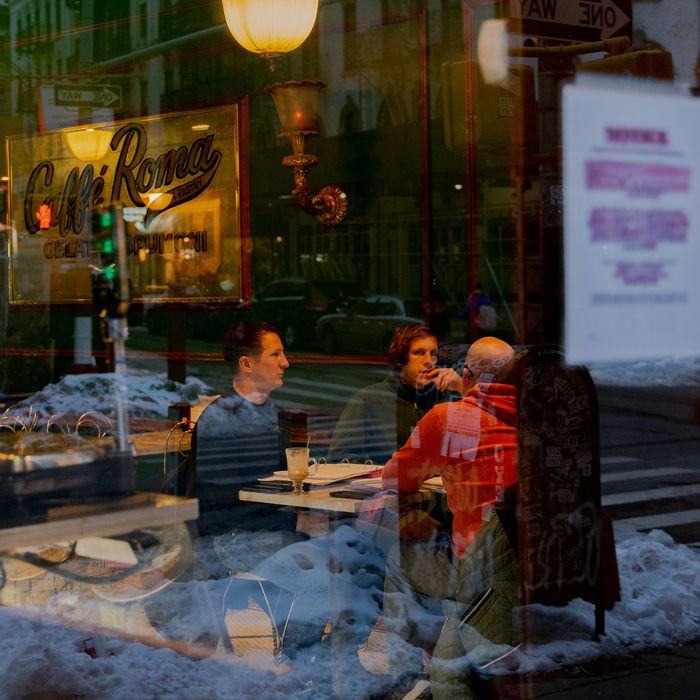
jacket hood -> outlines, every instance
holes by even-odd
[[[478,383],[468,391],[465,400],[472,400],[482,409],[490,412],[503,422],[509,425],[515,426],[517,413],[517,387],[508,384],[494,383]]]

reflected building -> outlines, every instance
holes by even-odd
[[[95,219],[113,199],[122,203],[125,230],[100,250],[100,265],[124,243],[131,295],[127,357],[141,372],[158,373],[201,408],[207,395],[227,392],[219,341],[232,323],[251,318],[276,322],[292,361],[279,406],[304,415],[297,442],[309,441],[315,457],[327,451],[338,417],[357,388],[378,382],[388,339],[399,320],[429,324],[443,344],[442,363],[463,370],[466,344],[480,335],[475,313],[459,314],[477,286],[497,311],[491,334],[517,347],[557,349],[537,389],[562,401],[542,419],[539,394],[531,400],[534,419],[525,446],[535,454],[551,425],[551,449],[539,466],[565,475],[588,428],[599,414],[602,423],[577,477],[602,454],[612,477],[602,488],[616,518],[643,531],[665,507],[674,511],[666,530],[679,542],[700,542],[700,526],[684,511],[699,509],[693,488],[679,500],[677,490],[692,483],[697,424],[686,382],[674,376],[661,388],[640,372],[621,389],[606,375],[576,414],[577,397],[566,391],[559,351],[568,324],[593,337],[603,354],[607,337],[628,329],[616,350],[624,351],[625,370],[655,341],[669,359],[676,349],[663,332],[679,316],[650,312],[642,293],[602,325],[594,303],[568,306],[582,286],[602,279],[627,284],[628,300],[645,285],[664,287],[651,301],[689,301],[678,335],[693,325],[695,261],[697,138],[686,120],[696,107],[700,66],[700,8],[688,0],[535,3],[495,0],[321,0],[313,30],[300,47],[269,62],[245,50],[232,39],[220,0],[0,0],[0,135],[7,144],[0,161],[0,404],[7,405],[80,373],[103,374],[113,365],[113,338],[101,336],[93,298]],[[317,128],[304,130],[304,153],[294,152],[267,87],[301,79],[324,82]],[[308,169],[309,193],[337,184],[347,195],[347,215],[331,227],[298,206],[300,186],[290,165],[299,155],[318,158]],[[635,479],[652,479],[647,462],[659,458],[679,485],[662,484],[638,505],[609,485],[637,492]],[[627,120],[616,143],[596,143],[591,134],[600,117]],[[154,396],[128,407],[131,420],[169,420]],[[586,83],[595,86],[579,114],[566,113],[563,94]],[[612,83],[616,100],[649,98],[637,114],[611,110],[603,85]],[[649,170],[623,167],[626,156],[641,164],[662,143],[669,146]],[[566,244],[592,241],[598,234],[607,246],[572,256]],[[563,482],[553,492],[564,510],[574,491]],[[104,149],[90,153],[75,146],[75,134]],[[560,8],[555,17],[537,16],[544,6]],[[338,328],[347,321],[350,337],[340,343]],[[565,181],[572,161],[581,179]],[[581,287],[569,289],[572,266]],[[567,209],[585,214],[566,222]],[[620,301],[608,290],[597,299]],[[193,371],[206,378],[189,386]]]

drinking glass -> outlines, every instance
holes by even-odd
[[[303,491],[303,482],[309,476],[314,474],[318,466],[316,460],[309,457],[309,448],[305,447],[292,447],[285,450],[286,454],[288,476],[293,484],[293,494],[300,495]]]

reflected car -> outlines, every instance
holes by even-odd
[[[286,349],[295,349],[307,347],[315,342],[315,326],[321,316],[343,310],[363,297],[361,289],[353,282],[338,280],[311,280],[299,278],[284,278],[270,283],[253,299],[252,314],[253,318],[271,322],[278,328]]]
[[[394,296],[384,295],[372,295],[350,307],[345,312],[324,315],[318,321],[316,328],[317,337],[324,351],[329,354],[341,352],[356,352],[370,354],[386,354],[390,342],[395,329],[406,323],[424,324],[422,313],[422,304],[420,300],[404,300]]]

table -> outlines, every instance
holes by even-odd
[[[0,551],[3,555],[5,580],[0,592],[0,606],[19,606],[31,616],[31,608],[39,609],[43,620],[84,632],[86,641],[96,635],[135,641],[199,658],[207,656],[212,652],[186,643],[164,639],[151,624],[142,605],[134,603],[167,586],[192,564],[190,536],[185,523],[198,517],[199,505],[197,499],[177,497],[165,494],[137,493],[102,501],[55,507],[12,524],[0,525]],[[68,543],[88,538],[114,537],[142,529],[151,532],[158,528],[162,531],[152,561],[143,567],[135,567],[134,573],[114,581],[110,577],[115,571],[128,573],[130,569],[111,565],[87,555],[66,556],[71,548]],[[23,549],[48,545],[51,549],[64,549],[66,554],[59,559],[48,558],[58,564],[54,567],[40,567],[21,559]],[[66,615],[50,603],[57,592],[70,590],[77,599],[76,607],[86,600],[78,618],[69,610]],[[75,574],[94,577],[95,581],[75,580]]]
[[[172,430],[158,430],[132,434],[129,436],[128,440],[131,445],[135,456],[162,455],[166,452],[185,452],[190,451],[192,431],[187,431],[183,432],[179,426]]]
[[[339,515],[358,515],[367,499],[352,499],[330,496],[331,492],[353,489],[353,481],[333,483],[325,487],[315,487],[298,495],[293,494],[291,482],[288,489],[280,492],[243,489],[239,491],[239,499],[243,501],[263,503],[279,507],[285,506],[301,509],[297,522],[297,529],[311,536],[323,536],[331,527],[331,523],[336,521]],[[400,505],[419,503],[430,500],[434,493],[445,493],[441,485],[424,483],[419,492],[409,493],[386,493],[381,496],[381,508],[398,510]],[[380,504],[375,500],[372,505],[377,508]],[[304,511],[317,512],[310,513],[304,518]],[[361,477],[356,483],[362,483]]]
[[[279,506],[287,506],[306,509],[340,513],[356,514],[360,512],[364,500],[335,497],[330,495],[331,492],[353,489],[353,483],[362,484],[363,478],[334,483],[324,487],[314,487],[300,495],[292,494],[292,485],[289,481],[289,489],[278,492],[273,491],[251,490],[243,489],[239,491],[239,500],[262,503]],[[422,502],[430,499],[432,493],[445,493],[442,484],[431,478],[430,483],[425,482],[419,491],[414,493],[386,493],[381,496],[381,507],[398,507],[400,498],[402,503]]]
[[[196,498],[185,498],[156,493],[136,493],[131,495],[103,501],[99,503],[68,505],[50,508],[46,512],[20,524],[0,526],[0,552],[15,548],[39,546],[60,541],[73,541],[81,538],[117,535],[140,529],[171,525],[176,522],[195,520],[199,514],[199,504]]]
[[[352,487],[345,484],[336,484],[328,487],[318,488],[304,492],[300,495],[293,495],[291,481],[288,491],[274,492],[248,490],[242,489],[239,493],[239,499],[243,501],[265,503],[277,506],[285,506],[339,513],[356,514],[360,511],[363,500],[334,497],[329,494],[336,491],[348,490]],[[398,506],[398,494],[384,494],[382,498],[382,507]]]

